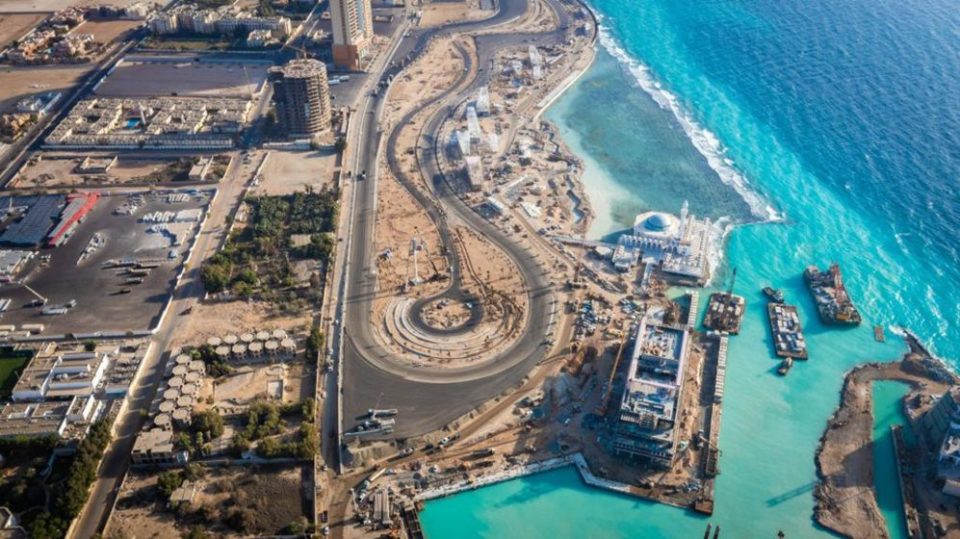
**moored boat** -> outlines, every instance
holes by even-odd
[[[767,296],[769,300],[778,303],[784,303],[784,296],[781,290],[777,289],[768,286],[763,288],[763,293]]]
[[[788,357],[783,360],[778,368],[777,372],[782,376],[786,375],[793,366],[793,358]]]

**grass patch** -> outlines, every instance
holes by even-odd
[[[28,351],[14,351],[9,348],[0,348],[0,398],[5,399],[9,398],[12,390],[17,381],[22,370],[32,356],[32,353]]]

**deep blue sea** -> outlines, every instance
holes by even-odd
[[[837,403],[844,372],[859,362],[898,358],[905,346],[890,328],[907,327],[954,367],[960,357],[960,58],[960,10],[955,0],[590,0],[601,18],[602,37],[596,64],[546,114],[585,163],[587,195],[597,214],[589,235],[601,237],[631,225],[635,213],[649,208],[676,212],[685,199],[693,212],[718,221],[725,249],[713,285],[722,286],[737,267],[736,291],[747,297],[748,307],[741,334],[730,341],[716,510],[710,520],[676,509],[609,495],[567,481],[557,487],[557,476],[533,477],[428,504],[423,521],[429,537],[700,537],[707,522],[721,525],[725,537],[774,537],[781,528],[788,537],[830,536],[813,523],[814,455],[818,438]],[[760,289],[768,284],[785,289],[789,302],[798,304],[810,347],[810,361],[796,365],[787,378],[777,377]],[[800,277],[806,264],[826,265],[832,260],[842,265],[847,285],[866,319],[860,329],[840,330],[821,325]],[[873,342],[873,324],[887,326],[887,344]],[[509,534],[522,520],[524,534]]]

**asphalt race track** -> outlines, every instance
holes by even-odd
[[[415,302],[412,319],[426,334],[445,335],[466,331],[482,319],[483,310],[475,300],[469,321],[457,328],[438,330],[425,325],[417,312],[425,304],[441,297],[470,302],[472,298],[461,289],[460,264],[447,221],[453,219],[470,227],[502,249],[518,267],[524,279],[528,296],[529,318],[523,335],[507,350],[493,358],[466,367],[450,369],[417,368],[395,362],[372,336],[371,305],[377,292],[375,258],[372,243],[376,211],[376,164],[382,136],[379,123],[384,91],[368,98],[373,101],[362,121],[360,145],[367,179],[355,181],[356,195],[349,231],[353,245],[348,262],[350,269],[344,324],[342,407],[344,432],[354,427],[370,408],[396,408],[399,412],[394,431],[386,437],[403,438],[435,430],[517,383],[548,353],[548,338],[557,304],[545,271],[534,254],[505,236],[502,232],[464,203],[454,193],[439,170],[436,157],[442,143],[436,137],[451,108],[476,93],[477,88],[489,81],[493,57],[501,49],[533,44],[550,46],[563,40],[567,12],[558,8],[561,29],[539,34],[489,34],[475,37],[480,68],[475,74],[465,49],[457,48],[468,67],[458,81],[440,95],[406,114],[386,137],[387,162],[398,179],[426,210],[440,233],[443,251],[452,264],[449,287],[439,295]],[[431,40],[444,34],[472,32],[500,25],[519,17],[527,8],[526,0],[502,0],[495,16],[481,21],[461,22],[426,30],[414,31],[400,44],[394,56],[403,60],[394,63],[385,76],[394,75],[423,52]],[[429,146],[418,151],[424,175],[431,180],[433,193],[423,193],[400,169],[396,160],[396,145],[400,130],[415,114],[440,102],[447,104],[427,119],[423,135]]]

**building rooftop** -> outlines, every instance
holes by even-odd
[[[35,350],[35,354],[23,371],[12,391],[12,399],[16,401],[67,398],[92,394],[103,375],[109,363],[109,357],[117,351],[117,345],[101,344],[93,351],[87,351],[82,343],[70,344],[61,344],[49,342],[42,344]]]
[[[133,449],[133,454],[154,453],[168,453],[174,451],[173,436],[172,430],[155,429],[142,431],[137,437]]]
[[[60,435],[66,426],[67,411],[72,403],[61,401],[59,402],[20,403],[9,403],[0,408],[0,437]]]
[[[646,440],[662,452],[664,446],[673,446],[676,435],[674,427],[683,383],[682,373],[688,349],[688,335],[685,330],[653,324],[648,318],[644,318],[637,329],[636,340],[631,355],[627,378],[619,410],[619,421],[627,426],[628,435]],[[644,446],[644,442],[634,442],[638,448]]]
[[[276,66],[271,68],[269,72],[283,75],[286,78],[307,78],[319,75],[326,75],[326,67],[323,62],[313,59],[295,59],[282,66]]]

